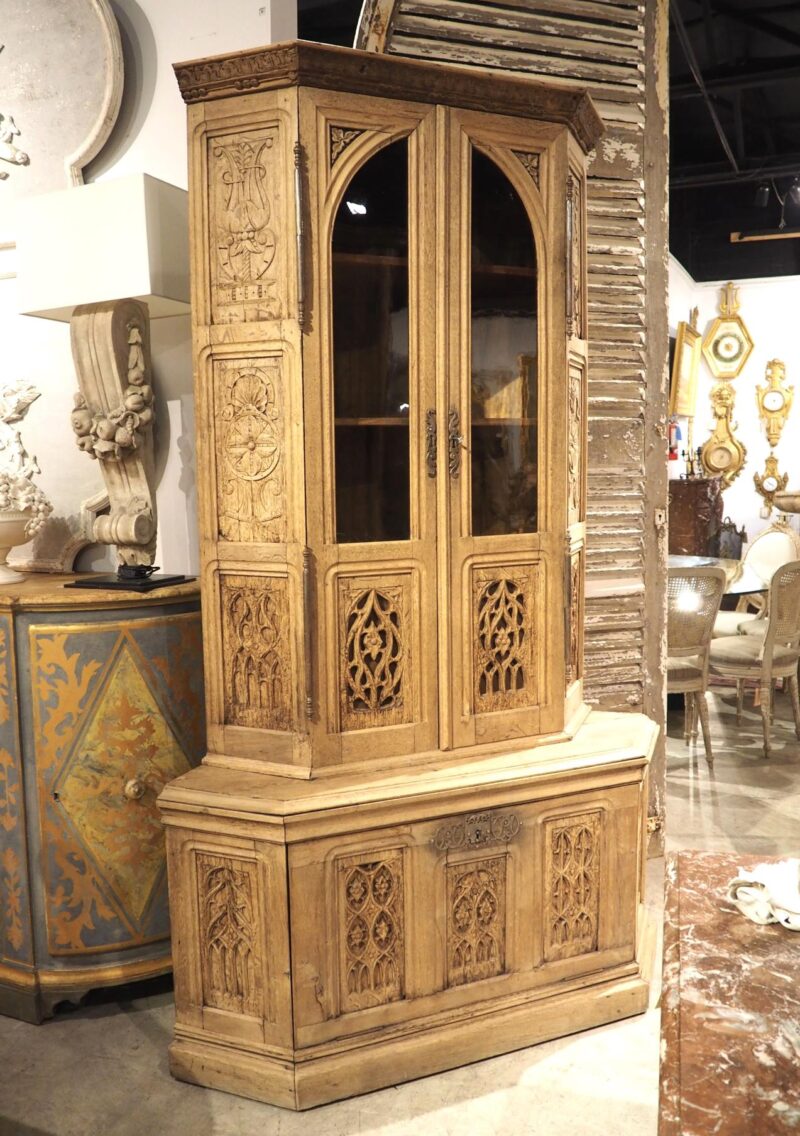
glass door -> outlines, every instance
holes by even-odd
[[[542,460],[545,442],[541,425],[543,282],[532,201],[535,194],[525,167],[502,133],[495,137],[491,120],[476,128],[474,117],[453,112],[449,174],[464,189],[458,217],[451,231],[450,278],[459,281],[461,315],[449,375],[449,520],[451,549],[452,639],[452,744],[457,747],[540,733],[540,706],[545,699],[547,655],[542,612],[547,602],[547,575],[541,532],[547,483]]]
[[[435,485],[426,464],[428,410],[434,405],[432,339],[424,325],[434,291],[430,190],[434,157],[432,116],[403,130],[401,109],[394,133],[369,129],[369,115],[359,123],[363,101],[337,110],[346,117],[343,132],[358,141],[338,155],[333,166],[320,271],[330,279],[327,337],[327,426],[323,434],[324,461],[325,537],[319,576],[324,580],[326,649],[321,678],[326,696],[324,744],[333,760],[349,763],[438,748],[436,641],[437,622]]]

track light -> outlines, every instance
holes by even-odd
[[[754,205],[759,208],[765,208],[769,205],[770,189],[768,183],[761,183],[756,190]]]
[[[800,177],[795,177],[786,193],[786,199],[793,207],[800,206]]]

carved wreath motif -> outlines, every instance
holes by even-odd
[[[128,385],[124,391],[123,402],[119,407],[107,412],[90,407],[82,393],[75,393],[71,422],[79,448],[93,459],[116,461],[123,459],[142,444],[147,431],[151,430],[154,422],[153,393],[151,385],[145,381],[147,377],[147,363],[145,358],[141,326],[132,320],[127,327],[128,358],[127,373]]]
[[[516,814],[512,813],[503,814],[487,811],[479,813],[469,814],[451,821],[441,826],[435,833],[433,843],[439,851],[490,846],[510,843],[520,830],[520,821]]]

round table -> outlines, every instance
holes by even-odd
[[[674,554],[668,557],[668,568],[722,567],[726,574],[725,594],[738,595],[768,592],[769,582],[764,580],[750,567],[743,561],[725,558]]]

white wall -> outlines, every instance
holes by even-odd
[[[120,28],[126,72],[122,108],[110,140],[84,173],[87,182],[141,171],[185,188],[187,183],[186,112],[172,69],[173,63],[262,45],[296,37],[296,0],[111,0]],[[22,434],[28,450],[36,454],[43,473],[36,480],[53,504],[55,513],[40,542],[17,550],[11,559],[24,562],[48,556],[63,540],[68,526],[76,531],[81,502],[104,489],[98,466],[77,450],[68,420],[77,383],[70,350],[68,325],[18,315],[15,280],[13,251],[0,252],[0,340],[3,344],[4,380],[23,378],[43,392],[24,420]],[[196,573],[198,565],[197,515],[194,479],[194,430],[189,316],[154,321],[150,327],[157,417],[156,431],[159,528],[157,562],[170,571]],[[94,567],[112,567],[112,558],[101,559],[97,549],[84,559]],[[80,75],[74,77],[79,90]]]
[[[771,359],[780,359],[786,366],[787,382],[795,387],[795,402],[776,450],[780,470],[789,474],[789,489],[800,491],[800,276],[734,281],[739,287],[740,312],[754,343],[754,348],[740,375],[733,381],[736,397],[734,420],[738,423],[735,435],[747,449],[746,460],[741,473],[724,494],[724,510],[740,527],[743,523],[750,542],[771,521],[764,515],[764,500],[756,491],[753,479],[754,472],[763,473],[764,462],[770,451],[756,402],[756,385],[764,385],[766,366]],[[677,261],[670,256],[669,279],[669,332],[673,336],[680,320],[688,321],[690,307],[699,307],[698,328],[704,336],[717,314],[720,291],[727,281],[697,284]],[[709,395],[715,382],[703,358],[701,362],[694,428],[694,446],[700,446],[706,441],[713,427],[713,417]],[[800,527],[800,519],[795,516],[791,521],[794,528]],[[771,519],[778,519],[776,510]]]

